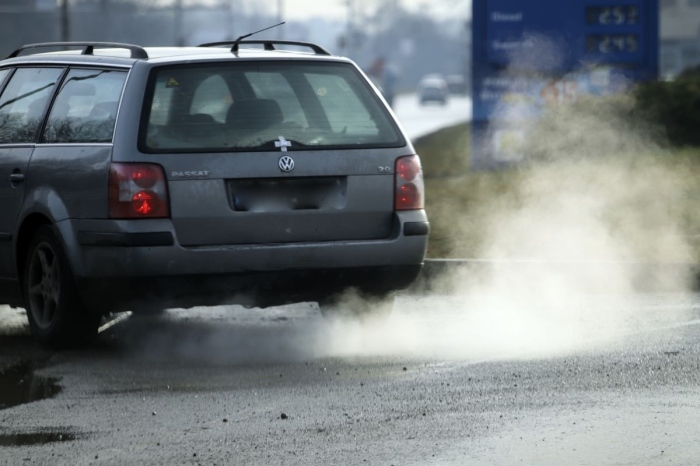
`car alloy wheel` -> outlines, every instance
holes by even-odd
[[[91,312],[85,306],[80,296],[65,252],[55,227],[46,225],[38,228],[29,246],[25,260],[22,284],[28,320],[34,337],[42,344],[54,348],[78,347],[90,342],[97,335],[97,331],[102,315],[97,312]]]
[[[48,329],[55,319],[61,295],[59,260],[52,246],[46,241],[42,241],[35,246],[29,261],[27,280],[29,306],[36,325],[43,330]]]

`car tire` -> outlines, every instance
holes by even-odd
[[[353,291],[337,295],[319,301],[319,309],[324,317],[330,319],[350,319],[364,321],[387,321],[393,312],[395,294],[393,292],[385,293],[360,293]]]
[[[36,340],[42,345],[57,349],[83,346],[93,340],[97,333],[101,317],[100,313],[93,313],[88,310],[80,298],[75,281],[64,250],[54,227],[46,225],[39,228],[33,236],[26,255],[22,287],[27,315],[31,331]]]

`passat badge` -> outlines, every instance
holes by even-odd
[[[287,156],[282,156],[279,160],[278,165],[280,169],[284,172],[290,172],[294,169],[295,165],[294,161],[291,157]]]
[[[204,178],[209,177],[209,170],[194,170],[192,171],[172,171],[170,175],[174,178]]]

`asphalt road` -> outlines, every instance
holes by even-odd
[[[35,373],[55,379],[62,390],[53,397],[0,410],[0,464],[105,465],[245,464],[354,465],[696,465],[700,454],[697,427],[700,416],[700,294],[668,292],[627,294],[578,294],[554,301],[540,297],[468,294],[434,296],[404,295],[396,299],[394,315],[386,322],[324,321],[314,303],[261,310],[230,307],[170,311],[157,319],[129,318],[103,331],[94,348],[51,354],[33,346],[20,312],[0,308],[0,347],[5,371],[21,359],[43,366]],[[27,375],[14,384],[38,384]]]

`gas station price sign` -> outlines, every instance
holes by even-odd
[[[485,46],[486,60],[495,65],[506,65],[513,60],[513,55],[527,51],[528,43],[533,38],[546,38],[558,46],[561,58],[556,65],[561,69],[571,69],[587,61],[611,63],[636,63],[643,60],[655,39],[648,36],[651,24],[658,15],[658,11],[651,10],[654,3],[646,0],[625,0],[625,4],[599,3],[594,0],[487,0],[474,0],[475,15],[480,13],[481,31],[486,36],[472,42]]]
[[[602,5],[600,6],[587,6],[585,11],[586,17],[586,23],[589,25],[598,25],[602,26],[613,25],[617,26],[632,25],[637,25],[640,21],[640,7],[627,5],[626,6],[618,5]]]
[[[590,54],[623,54],[627,53],[632,54],[636,54],[640,49],[640,37],[636,34],[590,34],[586,36],[586,52]]]
[[[619,92],[635,82],[656,79],[658,75],[658,32],[659,0],[473,0],[472,39],[473,145],[473,161],[507,160],[519,157],[513,141],[526,140],[526,134],[512,135],[521,122],[536,119],[546,107],[584,94],[607,95]],[[503,144],[493,140],[496,135],[504,136],[509,143]],[[507,155],[502,152],[502,147],[509,147]]]

